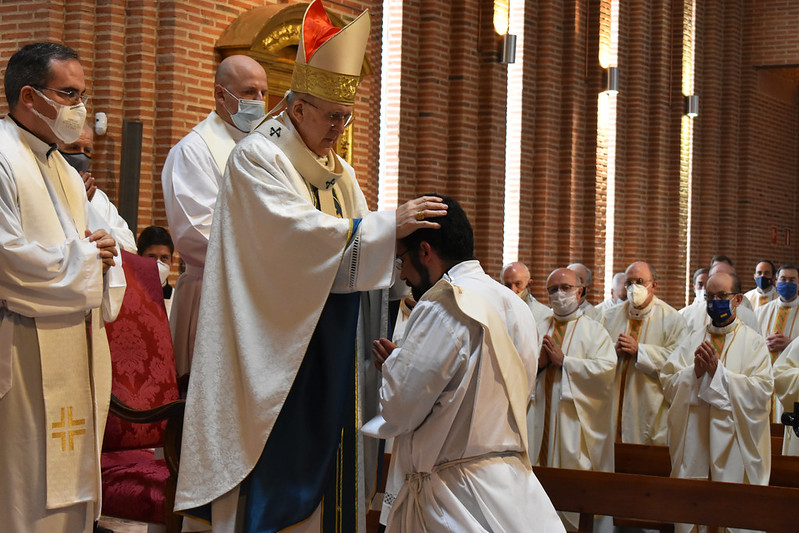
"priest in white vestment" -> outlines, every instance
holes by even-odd
[[[603,324],[615,342],[615,348],[618,358],[614,387],[614,429],[617,441],[636,444],[666,445],[667,441],[666,413],[667,407],[659,379],[660,370],[687,331],[685,322],[678,312],[654,295],[658,285],[656,271],[645,262],[634,262],[626,270],[627,303],[607,310],[603,318]]]
[[[799,281],[799,270],[794,264],[785,264],[778,267],[776,289],[779,297],[759,307],[756,313],[760,328],[760,332],[764,337],[771,356],[772,363],[776,362],[780,355],[793,341],[799,334],[799,298],[797,294],[797,285]],[[772,401],[772,422],[779,422],[782,412],[782,405],[774,395]]]
[[[692,304],[678,311],[683,317],[688,327],[688,332],[699,330],[704,330],[710,323],[710,319],[706,309],[706,303],[704,299],[704,285],[708,277],[720,272],[738,276],[737,275],[736,269],[725,261],[717,261],[709,270],[705,269],[700,269],[696,271],[694,277],[695,281],[694,288],[696,296]],[[760,328],[757,317],[754,312],[748,299],[744,298],[737,310],[736,314],[739,320],[757,332]],[[701,271],[707,271],[706,275],[696,275]]]
[[[799,343],[791,343],[780,355],[773,365],[774,385],[775,393],[783,412],[793,412],[795,417],[799,417],[799,412],[796,408],[795,402],[799,402]],[[799,455],[799,438],[791,427],[786,426],[784,436],[782,452],[785,455]]]
[[[612,472],[614,468],[612,397],[617,357],[610,337],[601,324],[583,315],[579,307],[579,292],[583,289],[575,272],[566,268],[560,268],[550,273],[546,285],[554,315],[539,324],[538,329],[543,333],[535,388],[528,415],[528,428],[530,457],[535,465]],[[571,530],[579,528],[579,516],[574,513],[560,513],[566,525]]]
[[[584,289],[580,299],[580,309],[584,315],[601,322],[602,315],[602,311],[598,309],[588,301],[587,296],[593,280],[593,276],[592,272],[588,267],[581,263],[573,263],[566,267],[573,271],[577,274],[583,285]]]
[[[772,261],[766,259],[762,259],[757,262],[753,278],[757,286],[744,294],[745,298],[749,300],[754,310],[779,297],[779,295],[776,290],[775,283],[776,267]]]
[[[133,253],[137,253],[137,246],[136,239],[125,220],[120,216],[116,207],[111,201],[104,191],[98,188],[90,171],[91,157],[94,151],[94,131],[87,121],[83,127],[79,138],[73,143],[58,142],[59,151],[65,159],[80,175],[86,188],[88,198],[92,206],[108,224],[120,249]]]
[[[712,322],[703,330],[695,330],[682,342],[663,367],[660,375],[666,397],[671,404],[668,412],[669,444],[673,477],[767,485],[770,477],[771,455],[769,413],[773,384],[770,359],[762,335],[737,319],[736,312],[743,299],[740,282],[736,275],[721,272],[711,275],[707,283],[707,312]],[[689,526],[679,525],[685,531]]]
[[[624,272],[619,272],[614,275],[612,280],[610,297],[604,300],[595,306],[596,310],[603,315],[607,309],[620,304],[626,300],[626,289],[624,285],[626,278]]]
[[[536,299],[531,293],[533,284],[528,267],[524,263],[518,262],[513,262],[505,265],[501,272],[501,279],[503,284],[510,289],[525,301],[533,314],[536,324],[553,314],[551,309]]]
[[[250,132],[251,124],[265,116],[264,102],[267,92],[267,78],[263,67],[251,57],[233,54],[219,63],[214,82],[215,109],[170,150],[163,167],[161,178],[169,232],[186,268],[176,283],[170,319],[178,378],[186,375],[190,369],[195,339],[205,260],[218,193],[229,155],[235,144]]]
[[[332,150],[350,120],[371,22],[366,11],[343,29],[333,27],[319,0],[307,9],[286,111],[259,124],[230,154],[215,213],[208,250],[196,346],[187,400],[175,509],[212,520],[213,531],[362,531],[365,527],[365,511],[369,503],[365,494],[364,447],[357,431],[365,412],[376,411],[364,382],[369,368],[377,372],[370,359],[357,357],[356,332],[363,291],[388,288],[392,282],[396,240],[419,228],[437,228],[434,218],[447,212],[438,197],[425,197],[406,202],[396,211],[370,212],[351,167]]]
[[[88,203],[82,179],[56,149],[56,142],[73,142],[79,135],[86,116],[84,72],[74,51],[56,43],[36,43],[23,48],[11,57],[5,72],[5,86],[10,114],[0,120],[0,429],[0,530],[16,533],[56,533],[91,532],[101,509],[100,452],[111,392],[111,363],[103,320],[114,320],[121,304],[125,282],[115,242],[107,225]]]
[[[412,311],[399,347],[384,337],[374,342],[373,352],[382,365],[383,378],[380,393],[381,414],[364,425],[363,432],[380,437],[395,437],[393,461],[406,478],[388,517],[386,532],[548,532],[565,531],[554,509],[532,471],[527,452],[526,409],[537,367],[537,334],[533,318],[524,303],[483,272],[479,262],[473,259],[473,233],[465,213],[455,200],[443,198],[449,209],[438,230],[419,230],[397,243],[397,256],[401,261],[401,278],[410,285],[417,304]]]

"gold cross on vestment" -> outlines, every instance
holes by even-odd
[[[64,431],[54,431],[51,438],[61,438],[61,444],[62,452],[67,451],[67,439],[69,443],[69,451],[74,450],[74,437],[78,435],[82,435],[86,433],[85,428],[77,429],[67,429],[78,426],[85,426],[85,419],[73,419],[73,406],[67,408],[61,407],[61,421],[52,423],[52,429],[64,429]],[[65,411],[68,411],[68,417],[65,417]]]

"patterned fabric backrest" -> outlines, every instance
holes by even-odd
[[[179,399],[172,341],[156,262],[153,258],[143,257],[122,251],[122,261],[127,283],[127,287],[119,316],[114,322],[106,323],[112,361],[112,392],[123,402],[136,409],[149,409]],[[137,424],[124,421],[109,413],[102,451],[158,447],[162,446],[165,422],[149,424]]]

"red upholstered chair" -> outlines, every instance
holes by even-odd
[[[171,336],[155,260],[122,251],[122,264],[126,275],[127,287],[119,316],[114,322],[106,324],[112,360],[112,401],[104,438],[102,455],[103,515],[165,525],[168,532],[180,530],[181,518],[173,513],[175,488],[184,403],[179,398]],[[166,459],[156,459],[153,448],[162,448]]]

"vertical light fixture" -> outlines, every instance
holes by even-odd
[[[509,0],[494,0],[494,9],[493,22],[496,33],[501,37],[499,45],[498,58],[499,63],[504,64],[510,64],[515,63],[517,36],[512,34],[508,33],[509,25]]]
[[[685,115],[690,118],[694,118],[698,116],[699,112],[699,99],[697,94],[693,94],[685,96]]]

